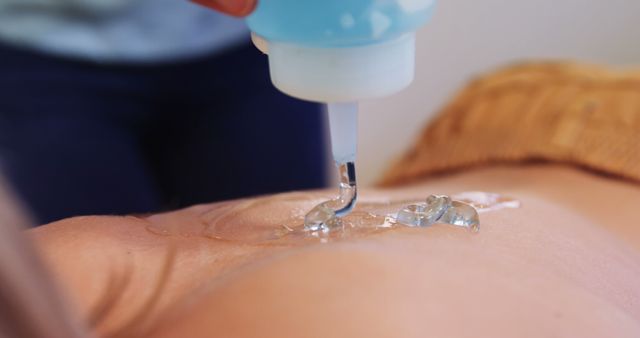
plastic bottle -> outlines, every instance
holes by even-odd
[[[365,99],[390,95],[408,86],[413,81],[415,58],[415,33],[431,16],[435,0],[260,0],[257,9],[246,21],[258,40],[257,44],[264,51],[268,50],[271,79],[277,88],[287,94],[302,99],[319,102],[353,102]]]

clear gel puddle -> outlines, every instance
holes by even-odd
[[[519,201],[497,194],[482,192],[466,192],[454,195],[450,199],[445,196],[432,196],[424,200],[387,201],[371,200],[364,200],[347,215],[342,217],[335,215],[324,221],[330,225],[329,231],[324,228],[312,229],[305,225],[305,217],[308,211],[325,201],[326,197],[318,194],[298,193],[291,193],[256,199],[224,202],[215,204],[207,208],[191,219],[181,216],[170,217],[165,216],[153,221],[147,229],[156,234],[171,236],[199,236],[216,240],[255,245],[277,245],[290,246],[311,243],[324,243],[339,240],[358,238],[403,227],[428,227],[440,223],[449,224],[475,232],[479,230],[478,214],[508,208],[520,208]]]

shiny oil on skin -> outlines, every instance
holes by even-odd
[[[183,218],[169,219],[163,222],[151,222],[146,229],[158,235],[190,237],[194,236],[205,237],[214,240],[245,244],[296,245],[307,243],[324,243],[338,240],[353,239],[405,227],[425,228],[441,223],[451,224],[475,232],[480,228],[476,226],[471,226],[444,219],[432,222],[427,225],[406,224],[400,214],[410,206],[425,204],[427,200],[365,201],[359,204],[348,215],[338,218],[335,225],[327,231],[323,229],[310,229],[304,225],[307,211],[326,200],[324,195],[309,193],[288,193],[267,197],[217,203],[208,207],[190,221]],[[454,202],[461,203],[482,213],[493,212],[503,209],[520,207],[520,201],[494,193],[480,192],[466,192],[451,196]],[[419,208],[413,208],[419,212]]]

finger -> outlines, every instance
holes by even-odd
[[[190,0],[199,4],[230,15],[241,17],[249,15],[255,8],[257,4],[257,0]]]

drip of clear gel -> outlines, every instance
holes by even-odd
[[[450,224],[475,232],[479,230],[478,213],[493,211],[506,208],[520,208],[520,201],[499,194],[482,192],[466,192],[454,195],[450,199],[446,196],[431,196],[425,200],[364,200],[346,216],[340,217],[336,216],[334,211],[329,211],[329,232],[311,231],[305,226],[305,213],[315,205],[321,206],[322,196],[305,193],[290,193],[255,199],[223,202],[212,205],[203,210],[197,218],[184,217],[156,219],[146,227],[152,233],[168,236],[199,236],[218,240],[238,243],[282,246],[301,245],[362,237],[402,227],[429,227],[438,223]],[[349,197],[341,202],[336,200],[336,206],[342,206]]]
[[[398,223],[411,227],[427,227],[437,223],[445,223],[465,228],[474,232],[478,232],[480,224],[478,213],[474,207],[466,203],[458,201],[453,201],[449,196],[430,195],[424,202],[420,202],[407,205],[399,211],[396,218]]]
[[[478,232],[480,228],[480,223],[478,214],[508,208],[518,208],[521,206],[520,201],[494,193],[474,191],[460,193],[451,197],[445,196],[432,195],[427,198],[425,202],[418,202],[409,204],[399,211],[396,219],[398,223],[412,227],[423,227],[430,226],[436,223],[445,223],[466,228],[474,232]]]
[[[331,103],[327,105],[330,126],[332,150],[333,155],[340,177],[339,187],[340,195],[333,199],[322,203],[314,207],[304,218],[305,231],[327,233],[334,229],[342,228],[341,218],[349,214],[355,206],[357,201],[357,187],[355,165],[357,146],[357,123],[358,105],[354,102],[349,103]]]

